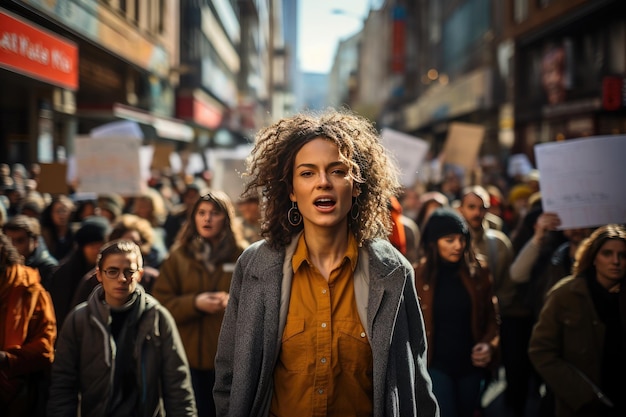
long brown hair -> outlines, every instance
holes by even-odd
[[[596,277],[596,272],[594,262],[596,255],[604,244],[610,240],[618,240],[626,243],[626,228],[617,224],[609,224],[598,228],[586,239],[580,245],[576,253],[573,268],[573,276]]]
[[[194,255],[200,245],[203,244],[197,229],[195,218],[199,207],[201,203],[206,202],[213,204],[218,210],[226,215],[226,218],[220,236],[220,243],[216,247],[212,247],[210,262],[214,263],[234,261],[232,258],[234,253],[239,253],[239,250],[245,248],[247,244],[240,229],[234,221],[235,217],[235,209],[233,203],[226,193],[218,190],[213,190],[208,193],[203,195],[195,202],[191,211],[176,240],[176,245],[184,247],[190,255]],[[211,245],[209,241],[205,243]]]

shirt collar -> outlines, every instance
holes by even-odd
[[[310,265],[312,265],[309,255],[308,247],[304,238],[304,234],[301,234],[298,240],[297,246],[292,259],[292,267],[295,273],[301,266],[305,261]],[[358,263],[358,246],[355,237],[350,233],[348,233],[348,246],[344,255],[344,260],[347,259],[350,263],[352,273],[355,270]]]

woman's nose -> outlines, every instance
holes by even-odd
[[[329,186],[330,182],[326,174],[325,173],[321,173],[319,176],[318,186],[323,187]]]

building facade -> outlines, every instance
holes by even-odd
[[[108,121],[123,119],[135,120],[145,126],[147,136],[186,141],[192,140],[192,131],[180,121],[173,118],[175,110],[174,92],[177,82],[174,71],[178,66],[178,0],[131,2],[117,0],[97,1],[60,0],[56,1],[25,0],[4,2],[0,13],[4,22],[0,26],[1,38],[6,41],[0,53],[0,83],[5,86],[0,104],[0,146],[4,152],[6,162],[50,162],[62,160],[73,151],[73,139],[80,134],[87,134],[93,128]],[[16,39],[20,46],[12,49],[10,39]]]

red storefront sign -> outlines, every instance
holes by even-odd
[[[209,104],[192,96],[179,96],[177,99],[177,117],[186,120],[191,120],[199,125],[212,129],[217,128],[222,121],[223,116],[219,109],[215,108]]]
[[[32,77],[66,89],[74,90],[78,89],[78,49],[75,44],[60,37],[38,28],[0,9],[0,67],[7,69],[14,72]]]
[[[620,110],[624,104],[623,97],[623,78],[615,76],[607,76],[603,78],[602,85],[602,95],[603,109],[610,111]]]
[[[402,6],[395,6],[392,13],[392,34],[391,38],[392,42],[391,49],[391,71],[396,74],[404,73],[405,69],[406,45],[406,9]]]

